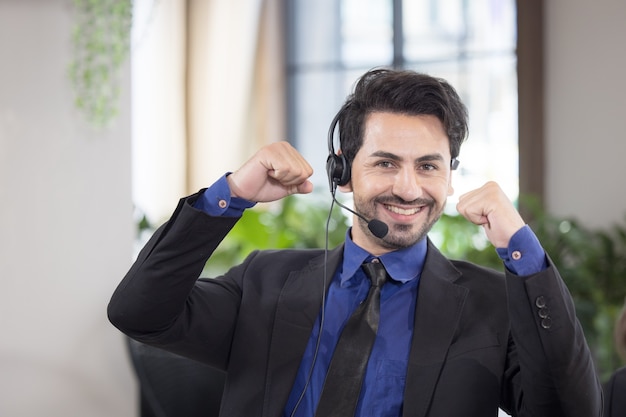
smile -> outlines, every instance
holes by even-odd
[[[395,206],[388,205],[384,205],[385,208],[390,211],[394,213],[402,215],[407,216],[413,215],[420,212],[422,208],[423,207],[406,209]]]

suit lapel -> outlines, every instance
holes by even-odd
[[[403,415],[422,417],[426,416],[440,373],[459,323],[468,289],[453,283],[461,275],[448,260],[429,242],[426,261],[420,280],[415,316],[415,323],[405,389]]]
[[[279,297],[272,335],[272,340],[269,354],[264,416],[272,416],[281,415],[290,392],[314,324],[319,315],[323,293],[322,288],[324,277],[324,268],[326,268],[325,290],[327,290],[343,255],[343,245],[328,252],[328,258],[326,262],[323,255],[313,258],[307,267],[299,271],[293,271],[287,279]]]

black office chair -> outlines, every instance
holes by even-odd
[[[140,417],[209,417],[218,416],[226,373],[201,363],[128,338],[128,345],[133,366],[139,382],[140,394]]]

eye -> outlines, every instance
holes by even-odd
[[[419,166],[420,171],[421,170],[426,171],[434,171],[438,169],[438,166],[434,164],[430,163],[424,163]]]
[[[392,161],[386,160],[382,160],[377,162],[376,161],[376,166],[382,168],[394,168],[395,166],[395,165]]]

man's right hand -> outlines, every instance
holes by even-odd
[[[304,194],[312,192],[313,184],[308,180],[313,173],[313,169],[300,153],[287,142],[276,142],[262,148],[258,151],[239,169],[227,177],[232,197],[237,197],[254,202],[269,202],[278,200],[292,194],[300,193]]]

